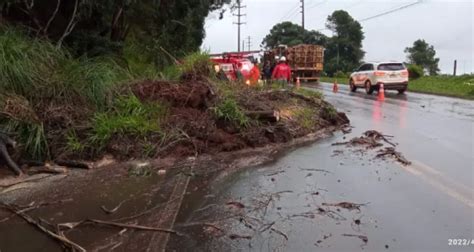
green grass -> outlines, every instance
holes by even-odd
[[[348,83],[349,78],[343,77],[344,78],[338,77],[340,78],[330,77],[322,77],[320,78],[320,82],[322,82],[332,83],[336,80],[338,84],[348,84],[346,85],[350,84]]]
[[[93,127],[92,134],[89,139],[91,143],[95,145],[99,150],[104,147],[111,138],[115,135],[133,135],[143,137],[152,133],[161,133],[160,122],[162,119],[166,117],[167,111],[166,106],[156,103],[143,103],[134,96],[129,96],[125,97],[121,97],[116,100],[112,111],[102,112],[96,113],[92,123]]]
[[[410,80],[408,90],[412,92],[416,92],[434,94],[446,96],[457,97],[461,98],[474,100],[474,75],[463,75],[461,76],[425,76],[415,80]]]
[[[295,117],[297,121],[298,125],[307,130],[311,130],[314,126],[316,121],[314,119],[315,115],[315,111],[313,109],[309,108],[302,108],[296,111],[295,112]]]
[[[311,98],[318,99],[322,99],[324,97],[322,93],[322,92],[315,90],[311,90],[303,88],[300,88],[293,91],[304,96]]]
[[[222,119],[235,124],[237,126],[242,127],[246,127],[249,125],[250,121],[249,119],[243,112],[236,101],[233,98],[227,97],[226,98],[217,104],[213,109],[214,113],[217,118]]]
[[[163,69],[160,74],[162,78],[170,80],[178,80],[185,75],[194,76],[211,76],[214,72],[212,63],[209,59],[209,54],[201,52],[197,52],[188,55],[184,58],[180,64],[176,64],[168,66]]]

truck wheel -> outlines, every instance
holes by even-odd
[[[354,83],[353,79],[350,79],[349,83],[350,87],[350,89],[352,92],[356,92],[357,88]]]
[[[404,94],[407,89],[408,88],[402,88],[404,89],[399,89],[398,92],[400,94]]]
[[[370,95],[372,94],[374,90],[372,86],[371,85],[370,81],[366,81],[365,83],[365,87],[366,93]]]

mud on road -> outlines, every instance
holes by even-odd
[[[51,251],[60,251],[69,244],[49,236],[30,223],[26,223],[21,214],[30,217],[42,226],[49,228],[57,227],[64,237],[85,249],[94,251],[115,249],[119,251],[155,251],[163,248],[171,236],[182,238],[186,233],[174,229],[174,222],[180,208],[182,213],[194,204],[199,204],[197,195],[204,197],[208,192],[210,182],[221,180],[242,169],[270,162],[288,150],[314,141],[330,134],[335,128],[331,127],[284,144],[277,144],[259,148],[181,159],[171,158],[154,160],[148,163],[126,162],[119,165],[115,164],[84,172],[73,172],[67,177],[60,175],[54,175],[37,183],[33,182],[33,186],[0,195],[2,202],[7,204],[0,211],[0,228],[3,234],[0,238],[1,250],[30,251],[39,249]],[[194,195],[191,200],[184,198]],[[20,242],[28,238],[28,243]],[[156,228],[163,230],[144,230]]]

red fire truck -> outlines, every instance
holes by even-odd
[[[250,52],[231,53],[211,54],[211,59],[218,67],[217,71],[222,71],[225,75],[228,80],[232,81],[236,81],[241,80],[248,85],[255,81],[255,75],[252,79],[252,70],[255,66],[250,59],[251,54],[255,53],[259,53],[261,51],[248,51]]]

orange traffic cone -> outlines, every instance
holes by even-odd
[[[338,87],[337,80],[335,80],[333,86],[333,92],[336,93],[338,92]]]
[[[384,94],[384,86],[385,85],[381,84],[379,86],[378,96],[378,100],[381,101],[383,101],[385,97]]]
[[[300,89],[300,77],[297,77],[296,82],[296,89]]]

